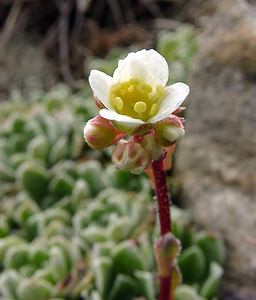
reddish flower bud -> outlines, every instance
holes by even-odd
[[[112,155],[112,161],[116,166],[117,168],[130,170],[132,173],[137,174],[141,173],[146,169],[150,162],[150,158],[148,154],[145,150],[140,143],[133,140],[129,140],[131,141],[121,141],[115,148]]]
[[[174,115],[171,115],[171,116],[160,122],[156,123],[154,127],[156,136],[159,142],[162,146],[167,147],[173,144],[174,143],[185,134],[185,132],[183,124],[180,118]]]
[[[85,140],[91,148],[96,149],[102,149],[113,144],[114,144],[124,136],[124,133],[121,132],[116,129],[110,121],[105,119],[100,116],[96,116],[96,117],[88,121],[85,126],[84,131],[84,136]]]
[[[162,152],[162,147],[159,143],[156,136],[152,133],[148,133],[141,137],[141,141],[140,142],[143,147],[146,151],[150,157],[151,160],[158,160],[161,155],[163,151]]]

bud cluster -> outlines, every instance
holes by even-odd
[[[183,136],[185,132],[183,124],[180,118],[176,115],[170,115],[169,117],[154,124],[145,124],[134,129],[129,140],[123,138],[127,136],[127,132],[122,131],[116,127],[114,123],[100,116],[98,116],[88,121],[84,129],[84,137],[89,146],[95,149],[102,149],[111,145],[116,144],[112,156],[112,160],[118,169],[126,169],[136,174],[143,172],[149,165],[151,161],[159,158],[162,153],[163,149],[172,145],[181,137]]]

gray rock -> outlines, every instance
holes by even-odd
[[[191,209],[195,220],[206,228],[221,232],[227,241],[228,249],[228,258],[226,280],[231,283],[235,283],[235,292],[238,299],[256,299],[256,155],[256,7],[244,1],[232,0],[219,1],[219,8],[206,29],[201,39],[201,46],[193,67],[190,78],[191,94],[187,103],[186,126],[186,135],[179,145],[177,157],[177,178],[182,187],[184,205]],[[238,282],[244,291],[239,294]],[[244,295],[249,293],[255,296],[249,298]]]
[[[36,92],[48,90],[55,85],[57,77],[53,64],[45,55],[40,46],[36,44],[36,40],[32,41],[33,39],[29,37],[16,34],[3,50],[0,46],[0,100],[7,100],[13,94],[21,95],[25,98]]]

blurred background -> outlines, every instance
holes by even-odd
[[[175,300],[256,300],[256,187],[256,11],[256,0],[0,0],[0,226],[0,300],[57,300],[66,299],[109,300],[156,299],[158,287],[152,244],[158,233],[153,196],[149,181],[145,175],[136,176],[124,171],[117,170],[110,164],[111,148],[101,151],[91,151],[84,142],[82,134],[85,122],[97,113],[87,79],[91,69],[97,69],[111,75],[116,67],[118,61],[130,52],[145,48],[154,48],[166,58],[170,68],[169,83],[183,81],[190,85],[191,93],[185,103],[186,135],[178,145],[168,179],[174,204],[173,213],[173,230],[182,243],[183,249],[178,262],[185,282],[176,291]]]

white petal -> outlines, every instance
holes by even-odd
[[[119,114],[116,112],[112,110],[105,109],[101,109],[99,113],[103,118],[121,123],[128,126],[129,127],[137,127],[137,126],[145,123],[145,122],[139,119],[135,119],[128,116]]]
[[[113,75],[113,78],[115,82],[130,80],[128,79],[133,78],[139,79],[146,83],[150,84],[153,88],[158,85],[162,85],[165,86],[168,80],[169,72],[168,64],[167,63],[163,56],[162,57],[159,53],[152,49],[148,50],[143,50],[129,53],[127,57],[123,60],[119,60],[118,66]]]
[[[182,103],[185,99],[189,93],[189,86],[184,83],[180,82],[179,82],[166,87],[165,89],[166,93],[166,95],[161,104],[158,114],[150,119],[149,122],[151,123],[155,123],[165,118],[177,109]]]
[[[89,83],[92,89],[94,94],[107,108],[111,108],[111,105],[109,101],[109,97],[110,89],[113,83],[113,78],[110,76],[100,71],[96,70],[92,70],[90,73],[89,79]]]

